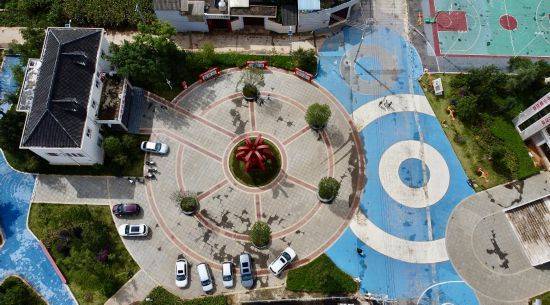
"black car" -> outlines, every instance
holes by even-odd
[[[134,203],[120,203],[122,204],[117,204],[113,206],[112,211],[115,216],[126,216],[137,215],[141,212],[141,208],[138,204]]]

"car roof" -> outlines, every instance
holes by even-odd
[[[179,260],[177,261],[176,262],[176,267],[184,269],[183,268],[185,267],[186,263],[186,261],[184,260]]]
[[[230,262],[224,262],[222,265],[222,273],[225,274],[230,274],[231,272],[232,267],[232,263]]]
[[[156,143],[154,142],[147,141],[145,147],[149,149],[155,149]]]

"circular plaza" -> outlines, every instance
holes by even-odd
[[[176,291],[171,272],[158,272],[163,269],[171,270],[178,255],[183,255],[194,265],[205,261],[213,269],[215,279],[219,277],[222,261],[238,262],[238,256],[245,251],[251,254],[260,286],[271,285],[267,265],[289,246],[296,251],[297,257],[290,268],[305,264],[322,254],[346,229],[357,208],[363,184],[364,163],[360,141],[350,118],[338,101],[323,89],[286,72],[275,69],[264,70],[264,86],[259,87],[260,98],[258,102],[247,102],[236,85],[243,73],[240,69],[225,70],[217,79],[193,85],[170,102],[149,93],[147,110],[142,120],[141,132],[151,134],[151,140],[169,144],[170,152],[166,156],[148,155],[148,159],[157,163],[157,179],[146,182],[145,188],[144,217],[151,223],[153,243],[146,240],[125,241],[126,246],[141,267],[158,282],[167,288]],[[277,151],[279,167],[267,183],[254,187],[241,182],[233,173],[230,165],[236,147],[247,138],[254,139],[260,136]],[[326,128],[319,132],[311,130],[304,118],[308,106],[314,103],[329,105],[332,114]],[[317,197],[319,181],[324,177],[334,177],[341,185],[338,196],[331,204],[321,203]],[[259,249],[251,243],[249,235],[251,227],[258,221],[266,222],[271,230],[271,243],[264,249]],[[193,216],[186,216],[172,198],[175,192],[196,194],[200,207]]]

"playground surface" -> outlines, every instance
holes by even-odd
[[[472,0],[429,0],[430,16],[424,16],[430,18],[435,18],[435,24],[431,27],[434,39],[434,47],[436,55],[451,56],[511,56],[550,57],[550,1],[544,0],[527,0],[523,1],[495,0],[476,1]]]
[[[449,261],[445,246],[445,229],[452,210],[463,199],[474,193],[466,182],[467,178],[443,131],[417,81],[422,72],[422,64],[416,49],[395,32],[382,26],[377,26],[370,32],[362,33],[354,28],[347,28],[326,40],[319,53],[320,69],[316,81],[332,93],[344,106],[351,115],[362,139],[366,164],[365,170],[366,184],[362,192],[359,209],[347,230],[326,252],[341,269],[361,281],[361,293],[371,293],[382,299],[408,301],[414,304],[479,304],[475,293],[458,275]]]

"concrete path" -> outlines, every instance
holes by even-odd
[[[216,52],[234,52],[254,54],[287,54],[299,48],[308,49],[315,49],[316,43],[322,43],[323,37],[317,37],[315,42],[312,35],[296,35],[291,38],[287,35],[271,34],[241,34],[236,32],[229,35],[225,34],[183,33],[178,33],[175,39],[176,43],[182,48],[188,50],[199,50],[204,44],[209,44],[213,45]],[[22,43],[23,39],[20,33],[21,27],[0,27],[0,48],[7,48],[12,41]],[[137,33],[130,31],[119,32],[108,30],[106,36],[110,43],[121,44],[124,40],[133,41],[133,36]]]
[[[453,211],[448,224],[446,246],[451,261],[457,271],[479,295],[492,302],[486,304],[524,303],[529,298],[547,291],[550,286],[550,269],[544,267],[536,268],[531,266],[504,212],[505,209],[525,204],[549,195],[550,179],[550,172],[544,172],[523,181],[501,185],[474,195],[463,200]]]
[[[105,302],[105,305],[127,305],[132,304],[136,302],[142,302],[147,296],[158,284],[143,270],[139,270],[135,275],[110,298]]]

